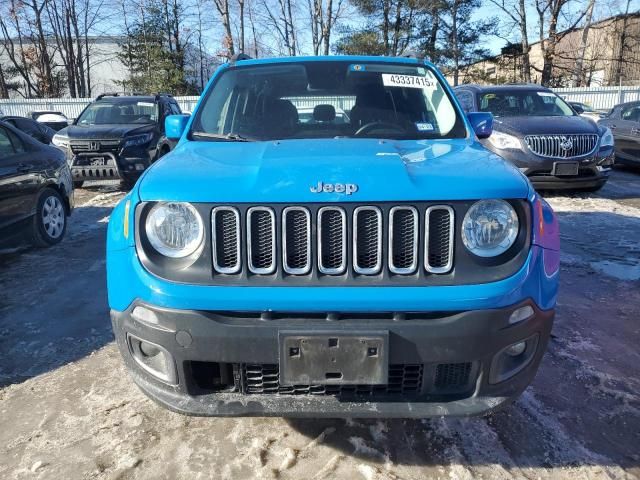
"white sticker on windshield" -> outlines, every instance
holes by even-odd
[[[435,81],[422,76],[391,74],[382,74],[383,84],[385,86],[424,89],[434,90],[436,87]]]
[[[415,123],[417,130],[421,132],[429,131],[433,131],[434,129],[433,125],[430,123],[422,122],[419,122]]]
[[[137,106],[146,107],[153,107],[154,105],[154,103],[148,102],[137,102]]]
[[[550,92],[536,92],[539,96],[544,97],[555,97],[555,94]]]

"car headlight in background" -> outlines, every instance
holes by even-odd
[[[204,229],[202,219],[194,207],[190,203],[164,202],[155,205],[148,214],[146,221],[146,235],[152,247],[162,255],[172,258],[181,258],[189,256],[199,248],[204,238]]]
[[[521,149],[521,142],[517,137],[503,133],[494,131],[488,138],[491,144],[495,147],[499,149]]]
[[[614,139],[613,134],[610,128],[606,127],[604,132],[601,138],[600,145],[600,147],[613,147],[614,145]]]
[[[462,227],[462,242],[471,253],[481,257],[495,257],[507,251],[513,244],[517,237],[519,229],[519,223],[517,214],[512,206],[504,200],[482,200],[473,204],[464,217]]]
[[[146,133],[144,134],[137,135],[130,137],[126,138],[123,142],[122,148],[126,148],[136,146],[141,146],[146,144],[150,142],[153,137],[153,133]]]
[[[55,134],[52,138],[52,143],[56,146],[62,148],[68,148],[69,144],[69,140],[68,137],[60,135],[61,134]]]

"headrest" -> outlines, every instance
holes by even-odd
[[[313,116],[314,120],[324,122],[330,122],[334,120],[336,116],[336,112],[334,106],[327,104],[320,104],[315,106],[313,112]]]

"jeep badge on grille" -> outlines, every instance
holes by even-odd
[[[346,195],[350,195],[358,191],[358,185],[350,183],[342,184],[344,183],[324,183],[320,180],[316,186],[311,186],[309,190],[313,193],[345,193]]]

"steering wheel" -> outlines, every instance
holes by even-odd
[[[366,124],[359,128],[354,134],[354,136],[360,136],[364,134],[368,133],[379,128],[390,128],[397,131],[402,133],[406,133],[404,128],[392,123],[375,121]]]

